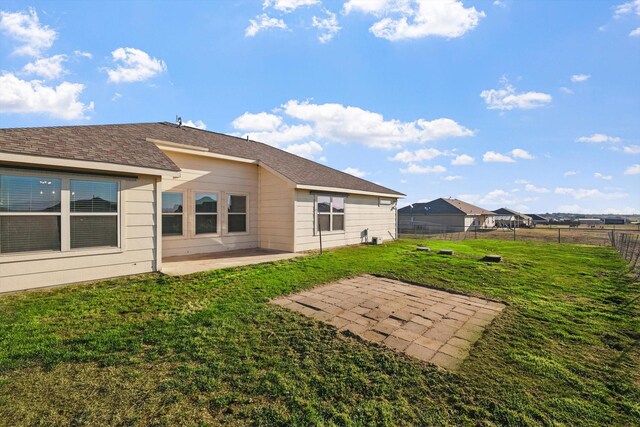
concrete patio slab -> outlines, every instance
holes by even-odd
[[[224,268],[250,265],[288,259],[306,255],[302,253],[293,253],[261,249],[253,249],[237,250],[231,251],[192,255],[164,258],[162,268],[163,273],[173,276],[180,276],[200,272]]]
[[[343,331],[349,331],[369,341],[381,344],[420,360],[428,362],[451,371],[458,370],[474,344],[481,336],[483,331],[504,308],[504,304],[428,288],[390,279],[364,275],[321,286],[308,291],[275,299],[273,303],[328,323]]]

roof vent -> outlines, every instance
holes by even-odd
[[[178,127],[182,127],[182,119],[181,117],[176,115],[176,122],[178,126]]]

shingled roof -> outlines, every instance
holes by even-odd
[[[439,215],[437,214],[444,215],[450,214],[457,215],[496,215],[492,212],[484,209],[460,200],[451,198],[440,198],[424,203],[417,203],[399,209],[398,214],[411,214],[415,215],[420,214]]]
[[[258,161],[271,168],[298,185],[329,187],[402,196],[403,194],[396,191],[300,157],[266,144],[233,136],[162,122],[155,123],[49,127],[0,129],[0,152],[116,164],[171,171],[179,171],[178,166],[150,140],[159,140],[196,147],[206,148],[209,152]]]

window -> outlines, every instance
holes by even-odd
[[[242,232],[247,232],[247,197],[239,195],[229,195],[227,199],[227,217],[228,231],[229,233]]]
[[[179,192],[163,192],[162,197],[162,232],[163,236],[179,236],[183,235],[183,193]]]
[[[324,196],[317,196],[316,201],[317,223],[317,231],[344,231],[344,215],[345,199],[344,197]]]
[[[207,193],[196,193],[195,198],[195,234],[212,234],[217,233],[217,211],[218,213],[217,204],[218,198],[217,194]]]
[[[61,179],[25,176],[0,175],[0,254],[33,251],[59,251],[61,247]]]
[[[116,182],[75,180],[70,180],[70,249],[94,247],[118,247],[118,186]]]

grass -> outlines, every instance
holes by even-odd
[[[250,267],[221,270],[178,278],[152,274],[0,297],[0,426],[33,425],[363,425],[640,425],[640,374],[638,297],[640,284],[627,277],[624,263],[611,247],[483,240],[456,242],[420,241],[436,249],[447,247],[456,251],[454,258],[415,251],[416,241],[407,240],[380,246],[344,248],[315,256]],[[507,302],[508,306],[478,341],[458,374],[451,374],[405,356],[336,332],[333,328],[267,303],[270,298],[360,273],[372,273]],[[489,252],[505,256],[503,264],[481,264],[478,259]]]

